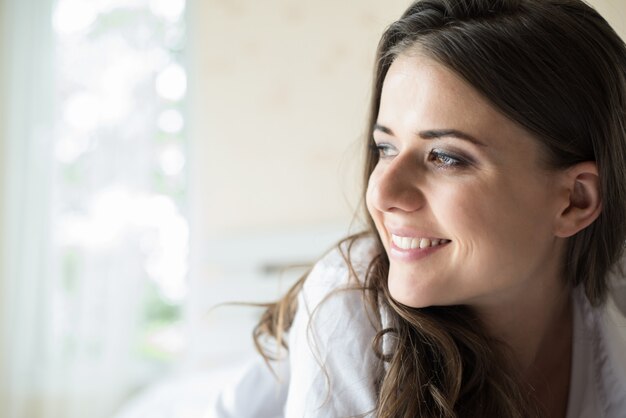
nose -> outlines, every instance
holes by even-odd
[[[386,212],[397,211],[410,212],[417,211],[425,205],[426,200],[420,183],[424,176],[414,159],[406,156],[398,155],[392,161],[379,164],[371,175],[368,184],[368,196],[369,204],[379,211]]]

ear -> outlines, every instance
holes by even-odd
[[[563,173],[563,197],[561,209],[557,215],[555,226],[555,235],[564,238],[572,236],[588,226],[595,221],[601,212],[602,208],[602,201],[600,183],[596,162],[587,161],[575,165],[566,169]]]

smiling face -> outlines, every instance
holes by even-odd
[[[561,263],[565,241],[554,234],[554,222],[560,210],[558,197],[563,197],[559,182],[560,171],[547,168],[547,155],[537,140],[528,132],[496,110],[475,90],[454,73],[431,59],[418,55],[400,55],[392,64],[385,78],[374,137],[380,156],[368,184],[367,205],[388,256],[390,264],[388,281],[391,294],[397,301],[412,307],[459,304],[482,305],[504,303],[562,280]]]

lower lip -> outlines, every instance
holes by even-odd
[[[434,247],[429,247],[421,249],[420,248],[410,249],[404,249],[397,247],[393,241],[390,241],[391,245],[390,250],[390,257],[396,260],[409,262],[418,260],[422,259],[447,246],[450,242],[444,244],[440,244]]]

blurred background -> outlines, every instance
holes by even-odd
[[[0,0],[0,235],[0,416],[4,418],[200,418],[214,392],[237,364],[252,355],[251,330],[261,311],[247,307],[212,307],[226,301],[263,302],[275,299],[338,239],[361,228],[356,214],[361,191],[360,164],[373,58],[377,42],[384,28],[406,8],[408,0],[317,0]],[[624,37],[626,7],[621,0],[592,2]]]

